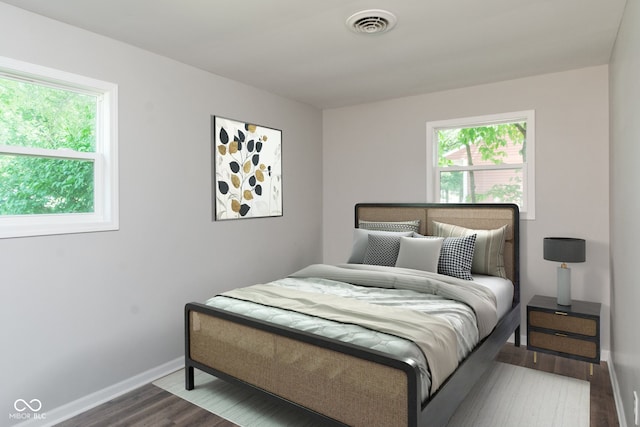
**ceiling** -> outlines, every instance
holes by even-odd
[[[330,108],[511,79],[608,63],[626,0],[263,0],[1,0],[6,3],[116,39],[225,77],[321,108]],[[397,15],[397,26],[386,34],[367,35],[351,33],[344,23],[349,16],[363,9],[385,9]]]

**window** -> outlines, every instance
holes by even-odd
[[[14,60],[0,57],[0,238],[110,230],[118,229],[117,122],[117,85]]]
[[[432,122],[427,122],[427,157],[428,189],[427,200],[434,202],[449,203],[514,203],[519,205],[522,219],[535,219],[535,190],[534,165],[535,121],[534,110],[527,111]]]

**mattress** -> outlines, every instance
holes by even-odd
[[[290,277],[269,283],[280,287],[294,289],[305,292],[349,298],[380,305],[406,308],[430,314],[448,322],[455,332],[458,362],[463,360],[473,349],[481,338],[478,332],[478,327],[475,314],[469,305],[434,294],[407,289],[382,288],[358,285],[316,277]],[[414,360],[419,368],[421,376],[421,397],[424,402],[433,392],[430,369],[427,359],[418,346],[409,340],[394,335],[376,331],[356,324],[345,324],[302,313],[219,295],[207,301],[208,305],[275,324],[296,329],[349,343],[404,359]],[[502,316],[508,295],[509,280],[502,282],[493,280],[487,276],[477,278],[479,283],[496,295],[496,300]]]

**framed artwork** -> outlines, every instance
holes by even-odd
[[[282,216],[282,174],[281,153],[282,131],[245,122],[214,116],[213,120],[213,179],[214,219],[221,220],[263,217]]]

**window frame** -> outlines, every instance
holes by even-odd
[[[0,56],[0,76],[87,94],[95,95],[97,99],[95,152],[79,152],[72,150],[52,150],[39,148],[5,145],[0,142],[0,154],[9,155],[27,155],[43,158],[49,158],[92,161],[94,165],[94,211],[89,213],[44,214],[24,215],[0,215],[0,238],[8,238],[105,231],[119,230],[118,161],[117,84]]]
[[[426,122],[427,142],[427,202],[440,203],[440,172],[445,171],[453,172],[458,171],[473,171],[510,169],[522,169],[523,185],[523,205],[520,210],[520,219],[535,220],[535,110],[526,110],[521,111],[450,119]],[[444,129],[478,127],[496,124],[511,123],[519,121],[527,121],[526,160],[522,163],[491,165],[454,166],[438,167],[438,154],[437,131]]]

